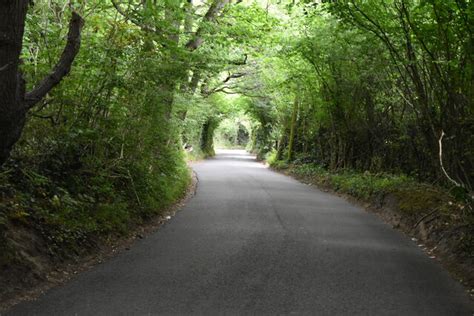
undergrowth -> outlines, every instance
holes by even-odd
[[[160,213],[183,195],[190,181],[189,172],[181,153],[171,152],[173,159],[168,159],[164,162],[156,160],[152,163],[143,161],[127,165],[119,161],[115,161],[115,166],[106,169],[96,161],[82,161],[77,170],[71,170],[70,166],[58,165],[52,168],[29,161],[13,164],[13,159],[3,167],[0,173],[0,267],[10,267],[13,263],[22,264],[22,251],[32,245],[20,244],[17,235],[21,228],[40,238],[44,249],[40,249],[54,261],[60,261],[78,256],[93,249],[98,242],[104,242],[125,235],[135,226]]]
[[[287,161],[277,160],[275,151],[267,155],[267,161],[271,167],[289,174],[308,183],[312,183],[324,188],[330,189],[340,193],[347,194],[377,207],[385,197],[392,196],[396,202],[396,210],[408,225],[414,225],[419,224],[419,220],[424,218],[432,225],[438,225],[435,229],[443,236],[453,236],[458,235],[457,242],[453,250],[460,253],[467,258],[474,258],[474,241],[472,237],[474,230],[474,215],[472,211],[472,202],[460,196],[445,188],[434,185],[419,182],[405,175],[396,175],[385,173],[360,172],[353,170],[345,170],[331,171],[313,163],[288,163]]]

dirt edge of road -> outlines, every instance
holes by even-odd
[[[34,285],[26,286],[19,284],[8,284],[7,286],[15,287],[14,291],[10,291],[9,296],[6,300],[0,302],[0,316],[11,307],[23,301],[34,300],[52,288],[63,284],[69,281],[81,273],[89,270],[113,257],[130,249],[136,241],[142,239],[155,232],[164,225],[180,210],[184,207],[187,203],[196,193],[199,180],[196,174],[190,166],[191,176],[191,182],[182,198],[170,207],[162,211],[162,213],[142,225],[136,227],[129,232],[126,237],[116,239],[109,242],[100,242],[92,252],[86,256],[77,258],[74,262],[70,261],[60,265],[48,267],[48,271],[46,275],[31,281]],[[192,166],[193,162],[188,165]]]
[[[450,274],[452,278],[461,284],[470,298],[474,303],[474,259],[467,257],[462,253],[452,251],[454,245],[460,242],[450,230],[440,231],[439,227],[443,225],[427,217],[416,221],[411,217],[407,216],[402,212],[400,212],[398,201],[396,196],[389,194],[372,198],[368,200],[361,200],[349,194],[339,192],[327,185],[322,185],[314,181],[310,178],[291,173],[288,169],[281,170],[267,166],[272,170],[278,173],[291,177],[304,184],[312,186],[319,190],[339,196],[375,215],[394,229],[401,232],[415,243],[428,257],[442,265]]]

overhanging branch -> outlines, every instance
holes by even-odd
[[[67,38],[67,42],[59,61],[55,66],[50,74],[45,77],[33,90],[25,94],[25,105],[27,108],[31,108],[41,100],[52,89],[69,73],[73,62],[80,49],[81,37],[81,31],[84,24],[84,20],[77,13],[73,12],[69,25],[69,29]]]
[[[243,77],[244,76],[248,74],[245,73],[236,73],[232,74],[229,74],[223,81],[223,83],[227,83],[229,80]]]
[[[215,0],[211,5],[203,18],[201,24],[192,38],[187,42],[185,46],[188,50],[192,51],[196,50],[200,46],[201,46],[204,41],[202,34],[204,27],[203,23],[210,22],[214,21],[215,19],[223,9],[225,5],[229,3],[229,0]]]

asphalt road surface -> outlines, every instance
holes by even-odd
[[[177,215],[155,233],[135,244],[131,249],[84,273],[63,286],[51,290],[36,301],[21,303],[6,315],[186,315],[190,314],[211,315],[473,315],[473,305],[461,286],[438,264],[421,251],[410,239],[395,231],[372,215],[338,197],[325,193],[269,170],[242,151],[222,151],[213,159],[198,163],[194,166],[199,178],[197,194]]]

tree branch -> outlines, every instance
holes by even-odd
[[[80,49],[81,35],[81,31],[84,24],[84,20],[77,13],[73,12],[69,25],[69,29],[68,33],[67,42],[59,61],[55,66],[50,74],[45,77],[33,90],[25,94],[25,107],[30,108],[37,104],[48,92],[61,82],[64,77],[69,74],[73,62]]]
[[[153,27],[150,26],[140,22],[136,17],[133,17],[126,13],[115,0],[111,0],[112,4],[118,13],[124,17],[124,18],[140,28],[144,31],[148,32],[159,33],[158,30]]]
[[[442,131],[439,140],[439,160],[442,171],[446,178],[457,187],[465,188],[464,187],[464,186],[456,181],[452,178],[450,177],[445,168],[443,162],[442,145],[442,141],[445,135],[444,131]]]
[[[248,74],[246,73],[236,73],[232,74],[228,73],[230,74],[223,80],[223,83],[227,83],[229,80],[237,78],[240,78]]]
[[[211,5],[203,18],[199,27],[192,38],[187,42],[185,46],[188,50],[192,51],[196,50],[200,46],[201,46],[204,41],[202,37],[202,33],[204,29],[204,25],[206,22],[210,22],[214,21],[218,14],[219,14],[226,4],[228,4],[230,0],[215,0]]]
[[[245,65],[247,64],[248,54],[244,54],[244,59],[241,61],[230,61],[230,64],[235,65]]]

